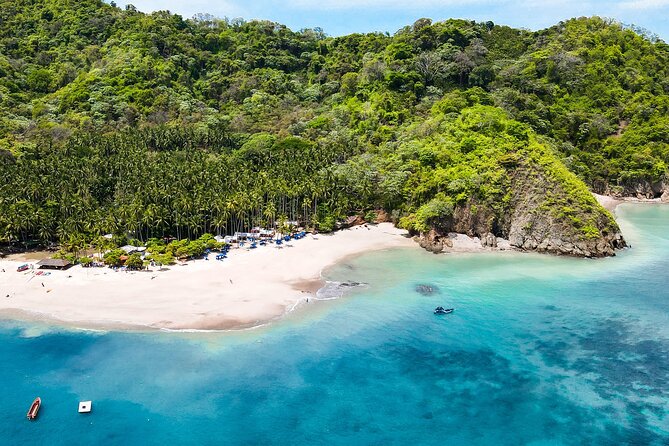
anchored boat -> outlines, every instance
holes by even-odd
[[[79,403],[78,413],[90,413],[92,409],[92,401],[83,401]]]
[[[454,308],[450,308],[446,309],[440,306],[434,310],[434,314],[449,314],[453,312],[454,310]]]
[[[32,420],[36,419],[39,410],[41,405],[41,398],[37,397],[33,402],[27,414],[27,419]]]

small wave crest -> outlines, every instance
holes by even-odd
[[[341,298],[345,294],[353,289],[367,286],[367,283],[355,282],[346,282],[326,281],[325,285],[317,291],[316,296],[316,300],[329,300]]]

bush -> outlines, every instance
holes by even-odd
[[[335,228],[337,219],[336,217],[330,208],[322,204],[318,206],[317,212],[315,216],[314,224],[317,229],[322,232],[332,232]]]
[[[113,235],[112,240],[114,246],[123,246],[128,244],[128,240],[126,236],[124,235]]]
[[[414,231],[416,230],[415,226],[416,220],[415,214],[411,214],[402,217],[399,219],[398,226],[399,228],[404,229],[410,231]]]
[[[317,222],[317,229],[321,232],[331,232],[334,230],[336,223],[336,219],[331,215],[327,215],[321,220]]]
[[[166,250],[166,245],[162,239],[152,238],[151,237],[146,244],[147,250],[148,252],[153,253],[160,254],[164,254]]]
[[[144,265],[143,261],[140,254],[136,253],[130,255],[128,259],[126,260],[125,265],[127,267],[133,269],[142,269]]]
[[[125,251],[121,249],[115,249],[108,252],[103,256],[103,260],[106,265],[114,267],[122,266],[123,264],[120,258],[121,256],[125,255]]]
[[[188,257],[199,257],[203,255],[205,250],[207,246],[202,240],[193,240],[195,241],[190,241],[186,247],[186,252]]]
[[[419,208],[416,214],[416,220],[414,224],[415,229],[421,232],[425,232],[429,231],[431,227],[438,224],[439,220],[443,220],[452,216],[454,211],[454,204],[450,198],[435,197],[427,203]]]
[[[204,244],[205,249],[212,249],[216,248],[219,244],[215,239],[213,235],[208,233],[204,233],[200,238],[196,240]]]
[[[176,240],[169,243],[165,249],[165,253],[174,257],[179,257],[179,253],[184,253],[185,249],[184,248],[188,242],[188,240],[184,239],[182,240]]]
[[[94,261],[92,258],[88,257],[81,257],[76,261],[84,267],[90,266],[93,262]]]
[[[151,254],[151,259],[155,262],[161,265],[170,265],[175,263],[174,258],[172,255],[168,254],[153,254],[152,256]]]

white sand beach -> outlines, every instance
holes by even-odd
[[[664,196],[660,198],[648,198],[626,197],[622,197],[618,198],[610,196],[595,194],[594,192],[593,195],[596,199],[600,205],[610,211],[615,211],[617,206],[623,203],[637,203],[660,204],[669,204],[669,199]]]
[[[206,330],[238,329],[256,326],[281,317],[314,295],[323,284],[321,277],[323,269],[347,257],[371,251],[399,247],[419,247],[405,232],[388,223],[358,226],[331,234],[307,235],[305,239],[255,249],[241,248],[233,249],[228,259],[216,262],[213,253],[208,261],[200,260],[176,264],[162,269],[155,267],[145,271],[115,271],[109,268],[83,268],[77,265],[66,271],[50,271],[48,275],[37,275],[37,269],[19,273],[16,268],[23,263],[33,263],[49,253],[27,253],[0,260],[0,317],[23,320],[42,320],[84,328]],[[444,253],[453,253],[514,250],[506,240],[498,239],[498,248],[483,248],[479,239],[460,234],[448,234],[453,246],[445,249]],[[612,211],[624,200],[594,194],[601,205]]]
[[[421,249],[408,235],[406,231],[395,228],[390,222],[376,225],[357,226],[330,234],[307,235],[304,239],[292,241],[280,246],[270,245],[251,250],[247,248],[234,248],[226,260],[217,261],[213,252],[208,261],[199,260],[176,264],[162,269],[155,267],[145,271],[115,271],[109,268],[83,268],[78,265],[64,271],[50,271],[48,275],[37,275],[38,269],[18,273],[17,266],[47,257],[47,252],[27,253],[0,260],[0,317],[22,320],[42,320],[83,328],[205,330],[239,329],[257,326],[281,317],[312,296],[324,285],[321,274],[324,269],[350,256],[396,247],[410,247]],[[444,254],[467,253],[514,250],[507,240],[498,238],[496,248],[483,247],[480,240],[463,234],[448,233],[452,246],[444,249]],[[595,195],[600,204],[613,211],[621,200]]]
[[[617,206],[625,201],[606,195],[602,195],[593,193],[592,194],[601,206],[608,210],[614,212]]]
[[[189,329],[229,329],[255,326],[280,317],[315,293],[322,284],[320,276],[323,269],[346,257],[370,251],[398,247],[418,247],[404,232],[387,223],[376,225],[358,226],[328,235],[320,234],[285,244],[280,248],[273,246],[260,247],[254,250],[234,249],[225,261],[199,260],[170,266],[165,271],[154,267],[151,271],[131,272],[116,272],[108,268],[83,268],[77,265],[66,271],[54,271],[48,276],[36,275],[37,269],[21,273],[16,271],[19,265],[26,262],[16,259],[0,261],[0,311],[0,315],[10,318],[53,321],[84,328]]]

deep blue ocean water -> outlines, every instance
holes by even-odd
[[[311,303],[271,326],[231,333],[130,333],[77,331],[9,321],[0,322],[0,444],[89,445],[287,445],[310,444],[345,445],[566,445],[669,444],[669,206],[623,205],[617,210],[624,233],[634,247],[611,259],[587,260],[514,253],[434,256],[419,250],[395,250],[373,253],[343,263],[326,272],[330,280],[367,283],[341,299]],[[39,394],[44,402],[37,422],[24,419],[31,400]],[[93,414],[81,415],[76,412],[78,400],[93,400]],[[439,317],[431,312],[438,305],[457,308],[453,314]],[[432,288],[431,295],[415,291],[419,284]]]

